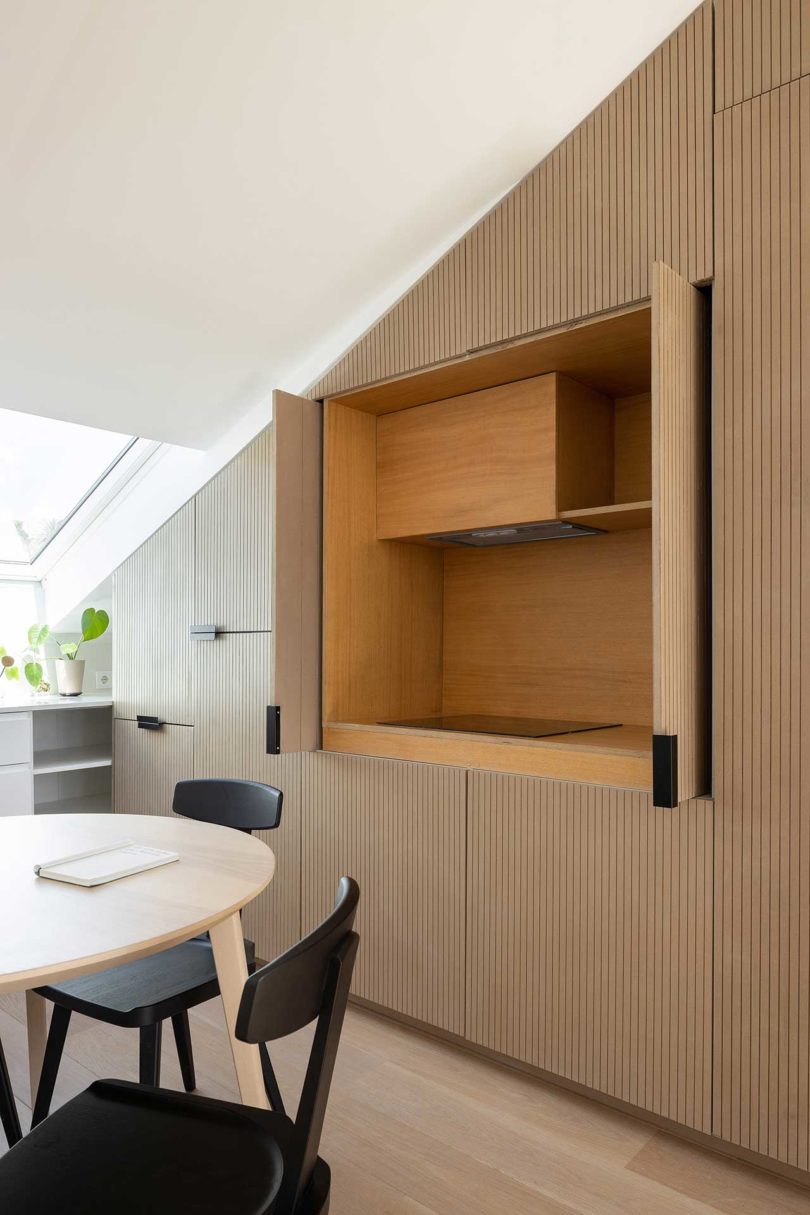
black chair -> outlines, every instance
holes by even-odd
[[[54,1005],[32,1117],[34,1127],[48,1115],[71,1016],[74,1011],[115,1026],[140,1028],[139,1083],[159,1086],[163,1022],[171,1018],[184,1087],[190,1093],[196,1086],[188,1010],[220,994],[210,940],[206,934],[151,956],[91,975],[36,989]],[[173,810],[181,816],[245,831],[276,829],[280,823],[283,798],[281,790],[265,784],[239,780],[190,780],[177,783],[173,800]],[[283,1108],[266,1047],[262,1052],[262,1064],[268,1096],[274,1109]],[[248,971],[255,970],[255,947],[252,941],[245,940]]]
[[[2,1045],[0,1041],[0,1121],[9,1146],[13,1146],[22,1137],[22,1133]]]
[[[255,1043],[281,1038],[318,1019],[295,1121],[283,1114],[119,1081],[99,1081],[57,1111],[0,1159],[0,1206],[9,1215],[109,1215],[142,1215],[146,1212],[203,1215],[327,1215],[330,1195],[330,1169],[317,1155],[359,938],[352,930],[359,897],[357,883],[344,876],[333,912],[312,934],[246,980],[235,1031],[242,1041]]]

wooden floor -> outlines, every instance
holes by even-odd
[[[584,1098],[482,1060],[354,1008],[347,1017],[323,1145],[333,1172],[332,1215],[711,1215],[810,1215],[810,1192],[655,1131],[640,1122]],[[98,1077],[115,1076],[136,1080],[137,1034],[74,1017],[55,1099],[60,1104]],[[191,1014],[199,1090],[204,1094],[231,1099],[237,1094],[218,1001]],[[0,996],[0,1030],[24,1127],[30,1120],[23,1002],[20,996]],[[300,1034],[273,1050],[282,1090],[298,1093],[309,1038]],[[164,1043],[163,1081],[166,1086],[181,1087],[172,1038]]]

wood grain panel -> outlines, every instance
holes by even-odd
[[[442,552],[436,548],[376,539],[376,417],[328,401],[326,408],[324,596],[324,721],[363,721],[439,712],[441,700],[441,634]]]
[[[465,811],[466,773],[459,769],[319,753],[304,756],[303,817],[303,930],[311,929],[331,907],[339,876],[349,873],[360,883],[361,897],[357,926],[362,940],[353,981],[354,994],[452,1033],[464,1033],[465,891]]]
[[[648,297],[650,264],[660,257],[692,282],[708,280],[712,273],[712,218],[713,5],[707,0],[594,112],[484,218],[398,303],[307,392],[311,397],[324,397],[407,373],[473,350]]]
[[[711,205],[712,7],[707,3],[702,6],[493,210],[467,235],[468,348],[475,349],[646,297],[650,292],[649,269],[654,260],[664,259],[692,282],[706,280],[712,273]]]
[[[716,0],[715,101],[715,109],[719,111],[779,87],[810,72],[810,3],[806,0]]]
[[[654,812],[648,795],[486,773],[469,773],[467,936],[467,1037],[474,1042],[702,1131],[711,1129],[712,826],[712,803],[692,800],[673,812]]]
[[[715,1040],[715,1133],[730,1141],[806,1170],[810,1167],[810,1035],[807,1012],[810,995],[810,789],[806,762],[810,713],[810,527],[810,428],[807,423],[810,361],[810,77],[723,111],[716,119],[717,252],[714,315],[715,676],[715,790],[717,802]]]
[[[448,550],[445,555],[444,616],[444,713],[486,712],[511,716],[545,717],[652,726],[651,534],[649,529],[476,551]]]
[[[194,529],[195,503],[192,499],[114,572],[113,579],[113,616],[115,635],[113,650],[113,692],[115,717],[132,719],[138,714],[156,715],[170,723],[193,724],[191,688],[191,644],[188,630],[192,622]]]
[[[274,438],[273,426],[269,426],[196,495],[196,512],[193,623],[214,625],[221,630],[269,630],[271,625],[272,531],[273,518]]]
[[[180,780],[193,776],[193,728],[185,726],[164,726],[158,731],[140,730],[134,721],[118,719],[114,723],[113,746],[113,812],[170,815],[175,785]]]
[[[467,305],[465,248],[463,240],[449,250],[382,319],[369,330],[308,392],[312,398],[327,397],[359,384],[368,383],[447,360],[464,352],[466,340],[466,309]]]
[[[377,537],[382,538],[403,537],[556,518],[557,504],[557,375],[551,374],[385,415],[377,420]]]
[[[678,789],[681,800],[708,792],[708,747],[707,562],[708,508],[706,454],[708,383],[708,316],[704,296],[668,267],[658,262],[653,269],[652,432],[653,507],[653,647],[654,651],[653,712],[654,733],[678,736]]]

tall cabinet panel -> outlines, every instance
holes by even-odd
[[[708,625],[707,576],[708,499],[707,482],[708,389],[708,316],[704,296],[662,262],[652,267],[652,457],[653,479],[653,641],[655,657],[653,677],[654,784],[669,786],[671,797],[655,788],[657,805],[669,805],[708,792]],[[669,756],[655,747],[673,739],[677,748]],[[661,781],[661,766],[672,768],[668,779]]]
[[[192,622],[192,601],[195,504],[191,500],[116,570],[113,576],[113,618],[114,622],[113,669],[114,714],[118,718],[134,719],[139,714],[155,716],[168,723],[192,725],[190,626]]]
[[[655,811],[647,794],[473,771],[469,776],[467,912],[467,1038],[476,1043],[702,1131],[711,1130],[712,830],[712,803],[694,800],[673,811]]]
[[[810,778],[810,443],[810,213],[810,77],[806,77],[726,110],[716,118],[716,223],[718,260],[714,310],[715,460],[715,751],[716,837],[715,1133],[725,1139],[807,1171],[810,1166]]]
[[[358,996],[460,1036],[464,1031],[465,803],[466,773],[461,769],[425,764],[411,764],[318,752],[304,757],[303,879],[302,906],[304,931],[311,929],[330,909],[340,875],[349,874],[358,880],[362,893],[357,923],[362,942],[354,974],[353,992]]]

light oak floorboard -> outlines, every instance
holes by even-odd
[[[347,1014],[322,1149],[333,1170],[333,1215],[487,1215],[506,1210],[512,1215],[766,1215],[810,1215],[810,1193],[751,1168],[677,1140],[615,1110],[465,1052],[354,1007]],[[99,1076],[137,1077],[137,1033],[73,1017],[53,1106],[59,1106]],[[221,1003],[214,1000],[191,1014],[199,1092],[236,1101],[238,1092]],[[30,1122],[24,1000],[21,995],[0,996],[0,1030],[24,1129]],[[293,1101],[299,1090],[312,1033],[305,1030],[272,1048],[281,1088]],[[172,1089],[182,1087],[171,1031],[163,1046],[163,1083]]]

